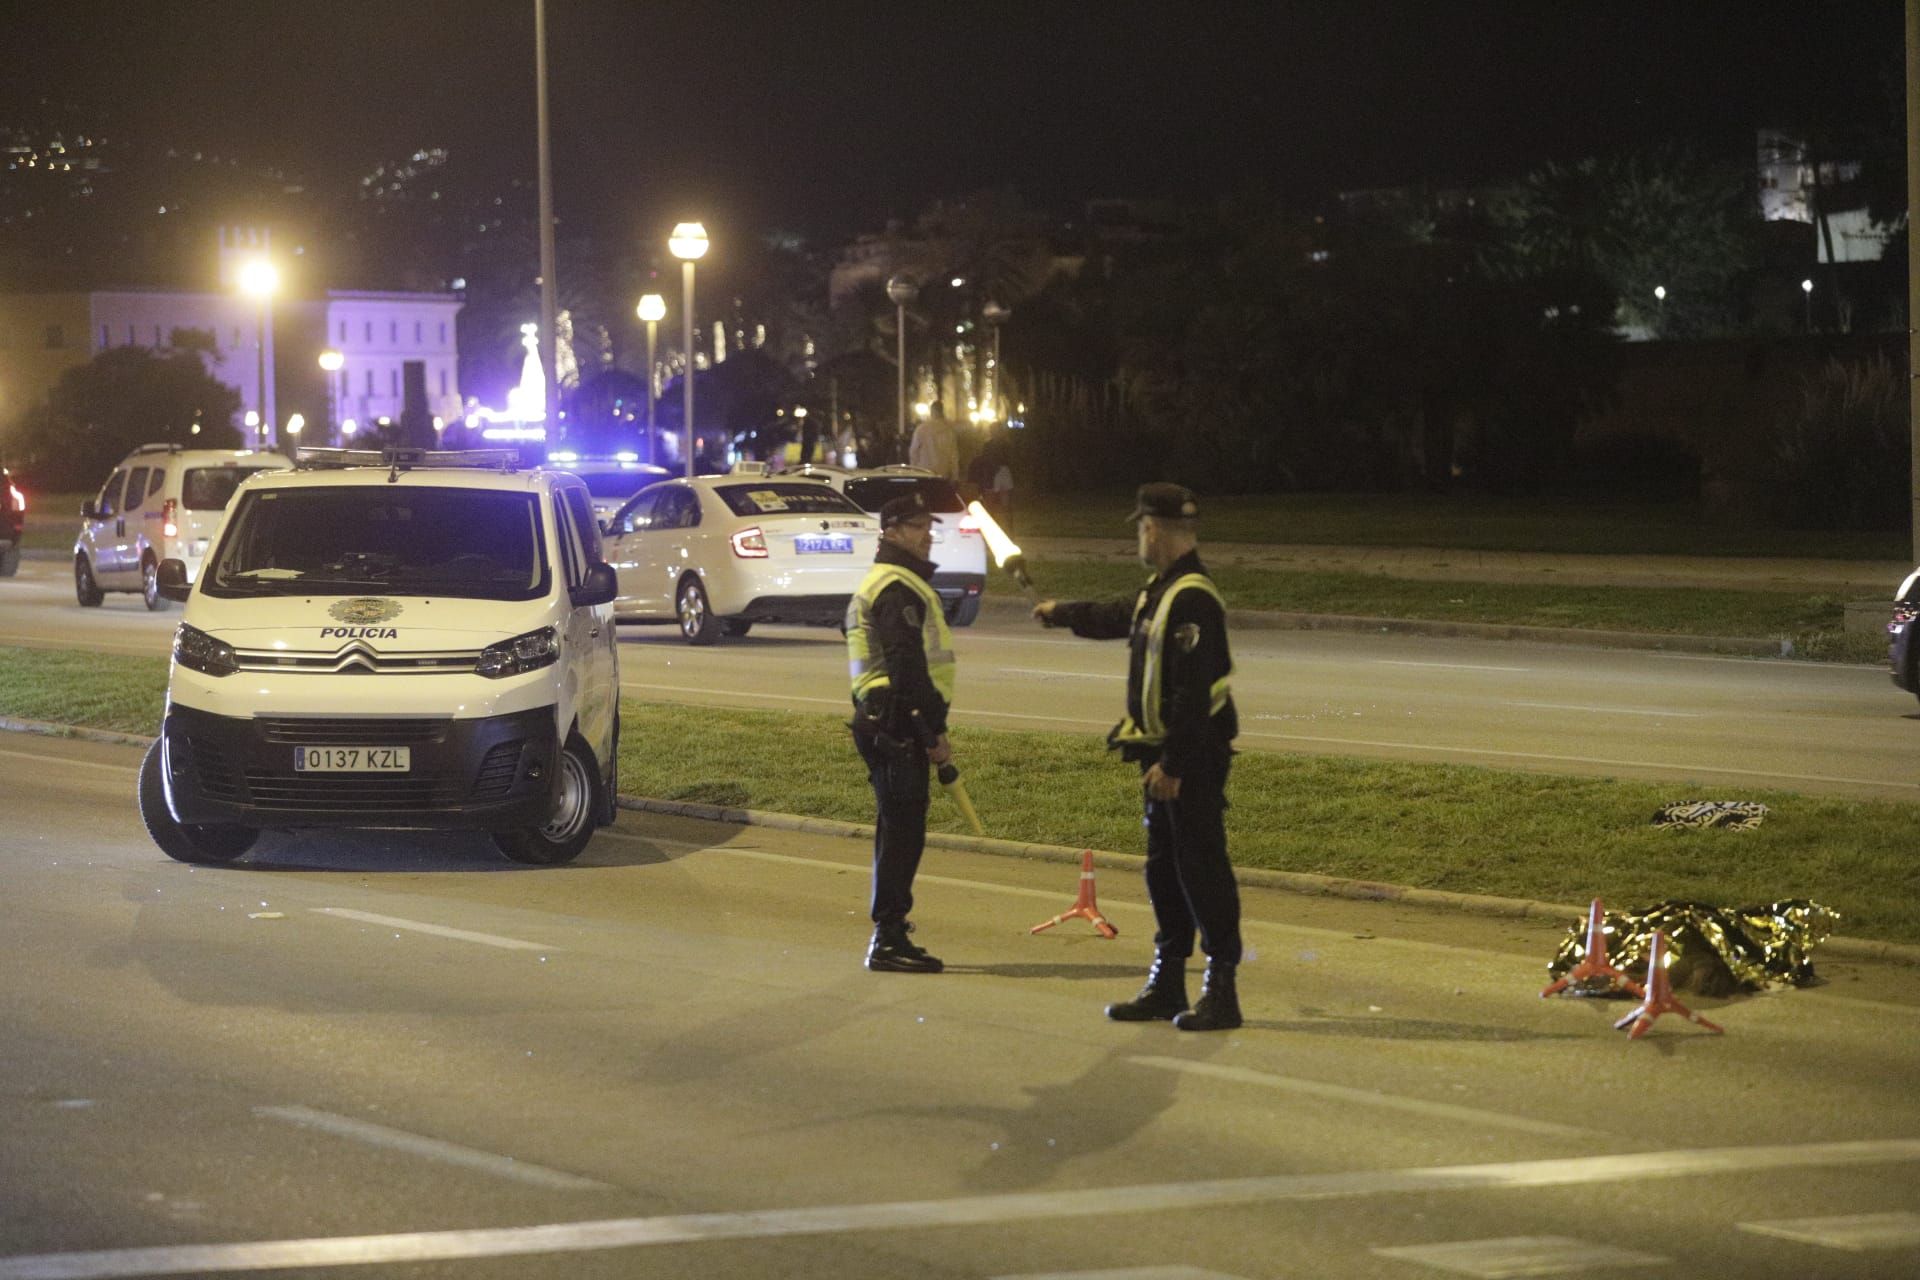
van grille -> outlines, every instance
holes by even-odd
[[[441,743],[445,741],[451,720],[444,718],[379,718],[255,717],[254,724],[264,742],[303,745],[352,745],[385,746]]]
[[[290,809],[314,812],[352,812],[376,810],[432,811],[455,808],[460,799],[458,784],[448,778],[386,777],[367,775],[277,775],[250,769],[245,776],[254,806],[261,809]]]
[[[295,672],[333,674],[472,674],[481,654],[480,649],[405,653],[399,654],[378,652],[357,640],[334,651],[236,650],[236,658],[239,670],[250,672]]]

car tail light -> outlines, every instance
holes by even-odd
[[[10,483],[8,487],[9,502],[13,509],[21,513],[25,513],[27,509],[27,502],[24,493],[16,486]]]
[[[769,553],[764,533],[759,527],[750,527],[733,532],[728,539],[734,554],[741,558],[767,558]]]
[[[164,536],[171,538],[178,536],[177,513],[177,500],[170,498],[164,501],[162,512],[162,531]]]
[[[981,526],[979,520],[969,513],[962,516],[958,522],[958,531],[962,534],[973,534],[977,535],[981,533]]]

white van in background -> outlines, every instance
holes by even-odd
[[[81,607],[99,606],[107,591],[140,593],[148,610],[163,610],[170,603],[157,589],[157,567],[162,560],[177,559],[185,565],[189,583],[193,580],[220,518],[242,480],[262,471],[286,469],[292,465],[286,456],[272,452],[186,449],[176,444],[148,444],[136,449],[118,464],[97,495],[84,504],[74,550],[75,595]]]
[[[187,606],[176,632],[162,732],[143,763],[137,797],[148,832],[163,851],[182,862],[225,863],[244,855],[262,829],[334,827],[483,830],[514,861],[546,865],[570,861],[615,813],[619,724],[614,571],[604,560],[586,486],[568,474],[520,469],[511,452],[348,451],[302,450],[298,467],[255,477],[242,487],[195,581],[178,558],[160,562],[159,591]]]

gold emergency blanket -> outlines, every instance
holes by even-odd
[[[1649,950],[1656,931],[1665,933],[1669,946],[1668,976],[1673,987],[1711,995],[1725,995],[1783,985],[1805,985],[1815,978],[1810,952],[1833,931],[1840,917],[1830,909],[1802,898],[1768,904],[1724,907],[1672,899],[1637,911],[1603,913],[1608,961],[1638,982],[1644,982]],[[1585,957],[1587,921],[1576,922],[1548,967],[1550,976],[1557,980]]]

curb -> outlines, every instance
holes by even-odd
[[[1236,867],[1235,876],[1242,883],[1307,895],[1394,903],[1510,919],[1521,918],[1579,922],[1585,917],[1586,907],[1397,885],[1310,873]],[[756,826],[843,838],[872,838],[874,826],[823,818],[702,803],[620,795],[615,798],[618,808],[742,826]],[[926,835],[927,846],[957,851],[1076,864],[1087,849],[929,831]],[[0,716],[0,730],[120,745],[148,746],[154,737]],[[1834,936],[1819,945],[1835,955],[1920,967],[1920,946]],[[1096,866],[1138,872],[1144,865],[1144,856],[1092,849]]]
[[[1326,630],[1516,641],[1569,645],[1784,658],[1794,656],[1794,644],[1790,638],[1722,637],[1413,619],[1259,610],[1228,610],[1230,625],[1251,630]],[[1025,601],[986,596],[982,602],[982,612],[1024,616],[1031,610]]]

